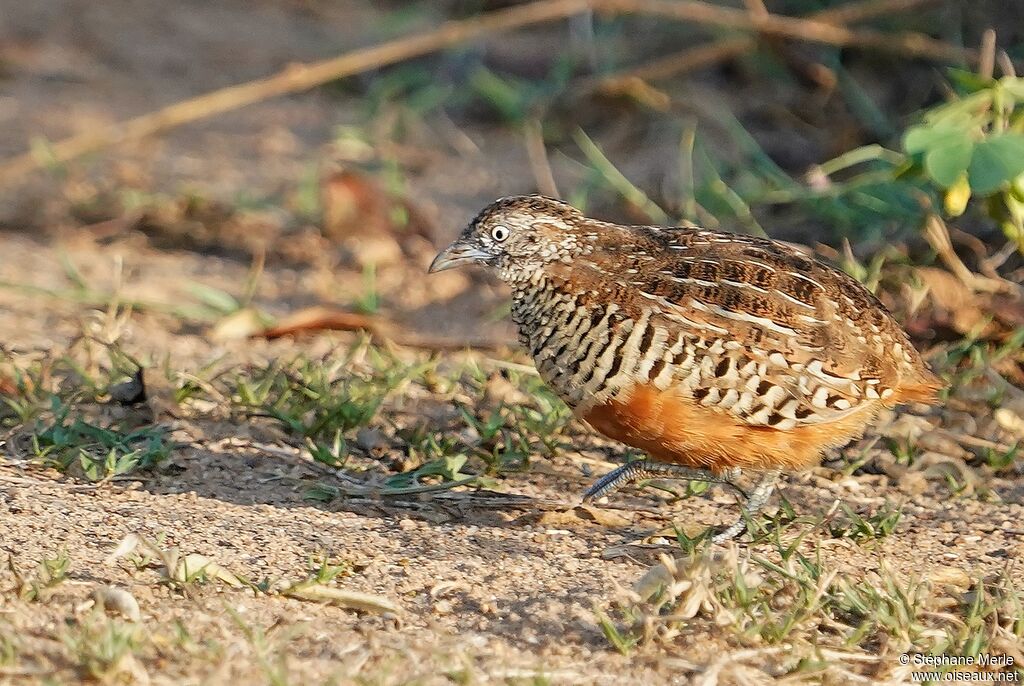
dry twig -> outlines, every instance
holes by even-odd
[[[600,9],[617,14],[632,14],[647,15],[740,29],[830,45],[868,47],[881,51],[916,57],[955,62],[975,62],[978,58],[978,50],[957,46],[917,33],[887,33],[870,30],[853,30],[824,21],[771,14],[760,16],[741,10],[717,6],[691,0],[605,0],[597,5]]]
[[[996,32],[990,28],[983,33],[979,59],[978,74],[981,78],[987,80],[992,78],[994,73],[996,48]]]
[[[579,91],[597,90],[603,92],[620,92],[637,80],[657,80],[684,73],[741,56],[754,50],[759,43],[754,36],[746,35],[726,38],[707,44],[689,48],[651,61],[641,66],[625,70],[582,83]],[[810,16],[812,20],[837,24],[850,24],[865,21],[879,16],[895,14],[946,0],[865,0],[821,11]]]

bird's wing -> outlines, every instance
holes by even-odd
[[[594,254],[591,259],[597,270],[620,274],[621,284],[652,309],[650,325],[666,329],[664,362],[650,381],[680,387],[702,405],[716,407],[755,425],[786,429],[801,425],[836,421],[892,396],[903,368],[911,366],[917,354],[881,304],[854,279],[789,246],[762,239],[703,230],[648,229],[631,243],[625,242],[612,253]]]

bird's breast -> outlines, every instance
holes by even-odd
[[[568,293],[549,288],[518,294],[513,300],[512,316],[519,329],[521,343],[531,354],[541,377],[565,402],[578,411],[613,397],[622,390],[638,383],[654,383],[666,386],[681,373],[686,373],[699,363],[693,348],[682,335],[673,336],[667,328],[654,325],[651,309],[632,315],[614,302],[590,297],[588,293]]]

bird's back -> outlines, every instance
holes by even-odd
[[[550,263],[515,290],[513,315],[544,379],[585,419],[605,434],[646,450],[665,460],[721,468],[728,466],[766,466],[775,454],[788,451],[792,467],[814,462],[822,447],[841,443],[858,434],[882,404],[931,399],[939,385],[896,322],[876,298],[851,277],[793,248],[770,240],[703,230],[620,226],[588,220],[582,242],[591,249],[569,261]]]

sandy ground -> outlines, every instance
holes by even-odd
[[[535,457],[528,472],[502,476],[495,489],[403,498],[341,497],[321,506],[306,497],[316,484],[344,483],[302,458],[271,422],[233,423],[194,415],[168,421],[181,445],[173,452],[172,468],[95,486],[25,465],[11,439],[0,474],[1,547],[22,572],[63,548],[71,558],[68,578],[46,601],[29,603],[6,593],[0,624],[17,635],[23,657],[8,682],[54,673],[61,679],[80,673],[64,656],[60,639],[96,588],[114,584],[129,590],[141,605],[141,624],[157,646],[141,652],[139,669],[155,682],[261,683],[269,677],[255,657],[284,664],[292,684],[365,678],[373,683],[444,682],[443,671],[464,670],[471,683],[547,674],[554,683],[683,683],[734,644],[725,634],[698,642],[644,647],[624,658],[610,649],[596,622],[593,607],[608,607],[619,586],[631,586],[671,543],[647,537],[675,522],[692,532],[735,516],[735,498],[724,491],[667,505],[654,494],[622,493],[605,510],[574,509],[579,495],[607,461],[621,459],[622,451],[574,427],[555,458]],[[839,498],[865,517],[891,503],[903,506],[897,534],[866,547],[813,530],[800,547],[810,553],[817,547],[838,572],[865,579],[884,569],[901,578],[983,578],[1007,569],[1020,581],[1018,558],[1024,551],[1022,481],[978,473],[973,494],[952,498],[941,470],[846,477],[828,467],[791,478],[783,491],[800,515],[821,515]],[[180,590],[163,584],[157,571],[104,560],[128,534],[144,535],[187,553],[199,553],[248,580],[303,579],[317,555],[353,565],[343,587],[381,595],[401,605],[401,615],[384,617],[212,585]],[[247,341],[218,344],[161,314],[133,315],[123,342],[140,359],[171,358],[173,369],[196,371],[218,357],[258,362],[303,352],[315,357],[348,347],[345,333],[273,342]],[[74,303],[6,290],[0,293],[9,348],[62,350],[94,315]],[[148,250],[132,238],[97,246],[86,236],[74,240],[74,260],[97,268],[120,254],[140,280],[171,285],[194,274],[235,279],[243,269],[220,258]],[[0,280],[54,287],[66,281],[58,245],[9,234]],[[373,424],[387,425],[405,400],[400,394]],[[768,654],[752,661],[768,675],[779,669],[776,657]],[[266,648],[245,637],[252,627],[272,632]],[[898,439],[906,430],[898,421],[880,428]],[[174,636],[182,625],[193,639],[186,650]]]

